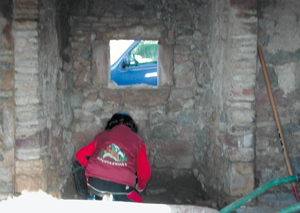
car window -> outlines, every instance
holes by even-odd
[[[137,46],[130,52],[130,66],[137,66],[150,63],[157,63],[157,55],[158,41],[156,40],[141,40]]]
[[[110,40],[110,44],[109,42],[110,48],[110,65],[114,64],[119,58],[130,46],[134,41],[135,40]]]
[[[158,40],[110,40],[110,73],[111,81],[114,81],[117,85],[121,86],[125,85],[146,84],[153,86],[157,86],[157,76]]]

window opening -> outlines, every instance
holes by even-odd
[[[143,84],[147,84],[153,86],[157,86],[157,70],[158,44],[158,40],[110,40],[110,54],[111,76],[111,80],[115,82],[120,86],[128,85]]]

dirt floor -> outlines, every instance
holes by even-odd
[[[190,204],[195,205],[200,202],[209,200],[206,194],[203,190],[201,184],[195,178],[191,176],[187,177],[180,177],[174,178],[166,177],[161,174],[156,174],[158,175],[153,175],[148,183],[146,188],[142,194],[143,201],[146,203],[153,203],[176,204]]]
[[[202,188],[200,183],[192,176],[187,177],[171,178],[167,177],[161,174],[153,174],[150,179],[145,190],[141,194],[144,203],[174,204],[196,205],[212,207],[216,208],[216,205],[206,194]],[[86,199],[85,197],[77,193],[74,181],[72,178],[70,178],[64,188],[62,195],[62,199]]]

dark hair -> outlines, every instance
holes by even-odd
[[[137,126],[131,117],[131,116],[125,113],[117,113],[113,115],[107,123],[105,130],[109,130],[118,125],[124,125],[130,128],[133,132],[137,133],[138,132],[138,128]]]

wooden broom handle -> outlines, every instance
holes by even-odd
[[[267,89],[271,103],[275,119],[280,139],[281,144],[284,152],[284,155],[285,159],[289,174],[291,177],[293,174],[293,172],[288,154],[286,147],[285,141],[284,139],[282,130],[278,114],[271,87],[264,59],[261,48],[262,47],[258,46],[259,55],[261,62],[262,67],[267,87]],[[294,182],[293,183],[294,185]]]

